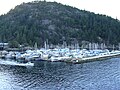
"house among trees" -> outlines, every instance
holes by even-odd
[[[3,50],[9,47],[9,44],[7,43],[0,43],[0,50]]]

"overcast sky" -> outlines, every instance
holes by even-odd
[[[48,1],[53,1],[60,2],[60,3],[76,7],[80,9],[89,11],[94,12],[97,14],[99,13],[100,14],[104,14],[110,16],[114,18],[116,18],[120,20],[120,13],[119,9],[120,7],[119,3],[120,5],[120,0],[45,0]],[[6,13],[11,9],[15,7],[17,5],[21,4],[23,2],[30,2],[35,0],[0,0],[0,15]]]

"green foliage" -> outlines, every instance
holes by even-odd
[[[18,48],[19,47],[19,43],[16,41],[10,41],[9,43],[9,47],[12,48]]]
[[[40,1],[38,2],[24,3],[20,5],[15,7],[15,8],[5,15],[0,16],[0,41],[3,42],[7,42],[12,41],[13,44],[16,44],[16,42],[20,44],[27,44],[31,46],[34,46],[35,43],[37,43],[38,47],[43,46],[45,40],[49,40],[49,44],[57,44],[62,42],[63,40],[67,42],[68,43],[70,43],[73,38],[76,38],[80,44],[82,41],[97,42],[103,42],[109,44],[117,44],[120,40],[119,36],[120,34],[120,22],[117,20],[113,19],[110,17],[103,15],[98,15],[93,13],[68,6],[60,4],[55,2],[50,2]]]

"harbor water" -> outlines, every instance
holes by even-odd
[[[4,64],[0,64],[0,90],[120,90],[120,58],[113,58],[107,60],[91,62],[87,63],[79,64],[75,64],[60,62],[51,62],[41,61],[34,64],[36,65],[27,67],[23,66],[10,65]]]

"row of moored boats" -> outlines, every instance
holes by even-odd
[[[23,52],[9,51],[10,52],[6,51],[0,51],[0,58],[9,59],[19,60],[25,62],[44,61],[42,60],[47,61],[67,61],[71,60],[80,59],[88,58],[88,59],[92,57],[99,56],[97,57],[102,57],[114,55],[119,55],[120,53],[120,51],[116,50],[112,51],[106,50],[108,49],[102,50],[91,50],[81,49],[83,50],[77,49],[71,50],[68,48],[60,49],[56,49],[57,48],[53,49],[43,49],[31,50],[27,50]]]

